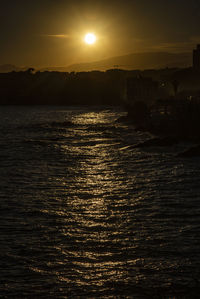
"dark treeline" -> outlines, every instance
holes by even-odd
[[[25,105],[42,104],[50,104],[66,105],[83,104],[92,105],[105,104],[118,105],[121,103],[124,80],[123,72],[114,70],[109,70],[105,72],[96,71],[75,73],[75,72],[68,73],[56,72],[51,72],[47,71],[43,72],[36,72],[32,69],[22,72],[0,73],[0,104],[21,104]]]
[[[179,83],[179,92],[185,92],[189,95],[196,90],[200,90],[200,73],[190,68],[188,69],[174,69],[152,70],[141,71],[137,70],[132,71],[116,69],[111,69],[104,72],[100,71],[61,73],[63,72],[52,72],[48,71],[42,72],[39,71],[35,72],[34,69],[29,69],[25,71],[5,73],[0,73],[0,105],[36,105],[40,104],[57,105],[74,105],[78,104],[95,105],[103,104],[104,105],[119,105],[123,103],[126,95],[126,81],[128,77],[136,77],[138,76],[149,77],[161,83],[165,81],[165,91],[159,95],[162,97],[162,94],[166,96],[173,92],[173,86],[172,82],[176,79]]]

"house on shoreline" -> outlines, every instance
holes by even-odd
[[[139,102],[141,101],[145,103],[149,106],[150,105],[154,102],[158,95],[158,82],[155,81],[151,78],[139,76],[137,77],[131,77],[127,78],[126,87],[126,101],[129,105],[133,105],[135,102]]]

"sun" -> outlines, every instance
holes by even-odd
[[[93,33],[87,33],[84,38],[85,43],[91,45],[95,43],[97,38],[96,39],[96,35]]]

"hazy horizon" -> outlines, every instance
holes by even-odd
[[[1,46],[0,65],[5,64],[11,64],[19,66],[28,66],[39,68],[57,66],[68,66],[72,64],[93,62],[133,53],[154,52],[172,52],[176,53],[190,52],[200,40],[199,28],[200,22],[200,3],[194,0],[190,1],[184,0],[176,0],[172,3],[168,3],[163,0],[155,0],[152,4],[145,0],[125,1],[92,1],[88,0],[75,2],[70,0],[66,1],[60,0],[56,1],[48,0],[41,1],[37,0],[31,3],[24,0],[14,0],[11,2],[3,2],[2,6],[0,22],[0,38]],[[84,41],[84,35],[89,32],[95,33],[97,40],[94,45],[87,45]]]
[[[160,67],[186,67],[191,66],[192,60],[192,52],[183,52],[178,53],[159,51],[161,52],[156,51],[148,52],[129,53],[125,55],[109,57],[101,60],[91,61],[85,61],[67,65],[59,65],[39,66],[27,65],[25,66],[8,63],[3,63],[5,64],[0,65],[0,71],[5,68],[24,70],[28,68],[33,68],[36,70],[45,70],[64,69],[64,71],[71,71],[75,66],[75,72],[79,66],[81,71],[84,71],[84,67],[88,70],[100,70],[111,68],[134,69],[134,65],[135,66],[140,69],[148,69],[149,64],[152,64],[152,68],[156,69]],[[155,58],[154,54],[162,56],[162,62],[158,61],[158,65],[155,64],[155,60],[151,62],[152,57]],[[126,60],[126,64],[120,65],[119,63]],[[137,60],[139,56],[139,61]],[[141,61],[144,59],[146,61]],[[185,57],[185,61],[183,60]],[[102,65],[106,64],[106,66]]]

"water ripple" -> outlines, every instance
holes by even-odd
[[[174,157],[181,145],[174,146],[173,149],[142,149],[128,147],[149,138],[146,133],[136,133],[132,127],[114,121],[125,113],[122,110],[110,108],[92,108],[36,107],[32,108],[18,107],[3,107],[0,113],[0,165],[1,177],[0,184],[1,218],[0,222],[1,262],[0,268],[1,278],[0,294],[2,298],[97,298],[195,298],[200,286],[199,282],[200,278],[200,233],[199,218],[200,214],[199,195],[199,160],[185,161]]]

